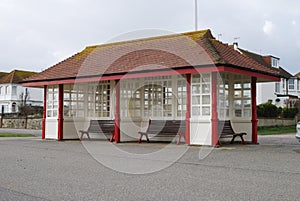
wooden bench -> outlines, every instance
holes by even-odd
[[[84,135],[86,134],[89,140],[90,138],[89,133],[102,133],[109,139],[111,143],[112,142],[114,141],[114,120],[91,120],[88,128],[85,132],[85,130],[80,130],[79,132],[81,133],[80,140],[82,140]],[[107,136],[110,135],[110,138]]]
[[[223,121],[219,121],[218,126],[219,137],[222,138],[232,137],[232,139],[230,143],[232,144],[237,136],[239,136],[241,138],[242,144],[246,144],[244,140],[243,135],[247,135],[247,133],[245,132],[236,133],[233,129],[230,120],[227,120]],[[218,144],[221,145],[220,141],[219,140]]]
[[[163,137],[168,138],[178,136],[177,144],[180,144],[180,142],[182,135],[184,138],[185,130],[185,121],[181,120],[149,120],[148,128],[147,128],[146,132],[137,132],[141,135],[140,136],[138,140],[138,143],[141,143],[143,135],[144,137],[145,135],[147,142],[150,142],[149,137],[150,135],[154,137]]]

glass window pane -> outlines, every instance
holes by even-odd
[[[234,98],[241,98],[242,96],[242,91],[235,91],[234,94]]]
[[[200,104],[200,96],[193,96],[192,99],[192,103],[193,105],[197,105]]]
[[[200,107],[196,106],[193,106],[192,109],[192,115],[195,116],[200,116]]]
[[[251,96],[251,91],[249,90],[244,90],[244,98],[250,98]]]
[[[205,116],[209,116],[210,114],[210,107],[202,107],[202,115]]]
[[[238,117],[242,117],[242,110],[238,109],[240,110],[235,110],[235,116]]]
[[[240,100],[235,100],[234,103],[234,107],[237,108],[242,108],[242,101]]]
[[[203,95],[202,98],[202,104],[210,104],[210,95]]]
[[[193,94],[200,94],[200,85],[193,85],[192,88]]]

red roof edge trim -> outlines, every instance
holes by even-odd
[[[64,84],[71,84],[78,83],[95,82],[113,80],[131,79],[138,78],[148,77],[161,76],[174,75],[179,74],[177,75],[190,74],[200,73],[217,72],[228,72],[236,74],[241,74],[249,76],[261,78],[273,81],[280,81],[280,78],[274,75],[269,75],[265,73],[257,72],[253,71],[245,70],[240,67],[219,65],[217,67],[212,65],[210,66],[198,66],[193,68],[189,67],[173,69],[166,69],[153,72],[149,71],[138,72],[134,72],[122,74],[105,75],[101,75],[90,77],[84,77],[72,78],[56,80],[45,80],[33,82],[24,82],[22,85],[26,87],[39,86],[51,85]]]
[[[133,79],[136,78],[153,77],[157,76],[178,75],[190,74],[201,73],[215,72],[219,70],[214,66],[207,66],[205,67],[185,68],[175,69],[171,69],[163,70],[152,72],[142,72],[138,73],[134,72],[130,73],[115,75],[101,75],[92,77],[88,77],[72,78],[61,80],[48,80],[33,82],[27,82],[29,83],[24,82],[22,85],[26,87],[41,86],[49,85],[66,84],[82,83],[91,82],[95,82],[111,80]]]

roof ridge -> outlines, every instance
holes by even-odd
[[[14,84],[18,83],[24,79],[25,79],[35,74],[38,74],[35,72],[23,70],[17,70],[15,69],[8,73],[7,73],[0,77],[0,83],[3,84],[7,84],[7,83],[11,84],[15,83]]]
[[[219,51],[217,49],[213,43],[214,42],[218,42],[216,43],[224,44],[220,41],[215,39],[208,39],[204,38],[201,40],[207,40],[209,45],[213,50],[216,54],[217,52],[217,58],[215,58],[215,62],[221,64],[225,64],[227,61],[221,56]]]
[[[16,70],[13,70],[11,73],[10,82],[8,83],[13,83],[14,76],[16,75]]]
[[[161,39],[170,38],[175,38],[181,36],[181,37],[185,36],[193,39],[193,33],[194,35],[202,33],[204,34],[202,36],[198,35],[200,37],[197,39],[203,38],[201,37],[214,38],[212,34],[210,29],[203,29],[205,30],[191,31],[192,32],[178,33],[170,34],[166,35],[156,36],[145,38],[134,39],[130,40],[120,41],[108,43],[103,43],[105,44],[87,46],[86,49],[89,48],[106,47],[106,46],[119,45],[127,44],[139,42],[150,41]]]

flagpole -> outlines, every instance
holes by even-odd
[[[195,31],[199,30],[198,29],[198,0],[195,0]]]

